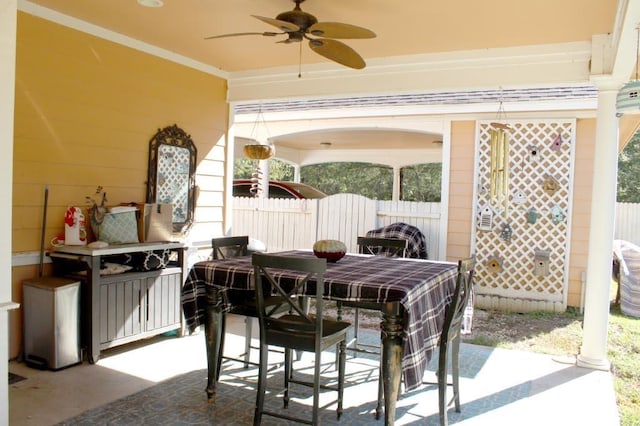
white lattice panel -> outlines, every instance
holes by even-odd
[[[157,202],[164,203],[173,204],[173,222],[183,222],[187,220],[188,191],[189,187],[189,174],[190,154],[189,150],[180,147],[165,145],[160,145],[158,152],[157,191]]]
[[[509,203],[507,212],[502,206],[491,204],[490,192],[491,147],[489,122],[479,122],[477,140],[476,191],[474,244],[477,262],[474,279],[478,295],[499,296],[508,298],[537,300],[566,303],[567,268],[568,256],[575,139],[575,120],[515,121],[510,120],[509,165],[508,197]],[[548,252],[548,275],[535,274],[537,262],[535,256],[540,251]],[[491,206],[490,214],[483,217],[485,223],[491,222],[490,230],[480,230],[482,208]],[[532,207],[537,211],[537,219],[534,224],[527,221],[528,213]],[[501,231],[507,223],[512,229],[511,240],[504,238]],[[554,194],[545,191],[543,186],[545,182],[558,185]],[[559,209],[564,216],[561,220],[553,220],[551,213]]]

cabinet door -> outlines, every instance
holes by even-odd
[[[137,278],[108,283],[100,286],[100,343],[105,343],[142,333],[142,318],[143,313],[141,310],[142,291],[145,279]]]
[[[180,295],[182,283],[182,276],[181,269],[175,268],[167,268],[160,276],[146,278],[146,310],[145,314],[146,322],[145,329],[148,331],[159,329],[181,323],[181,314]]]

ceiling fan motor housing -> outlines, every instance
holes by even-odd
[[[309,27],[313,25],[318,22],[317,18],[314,16],[301,10],[300,10],[298,6],[294,10],[281,13],[277,15],[276,19],[291,23],[297,25],[303,33],[307,31]]]

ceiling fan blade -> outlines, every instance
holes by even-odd
[[[251,16],[264,22],[270,25],[274,26],[283,31],[288,32],[295,32],[300,30],[300,27],[292,23],[285,21],[272,18],[264,17],[255,15],[251,15]]]
[[[313,39],[309,41],[309,46],[313,51],[326,58],[350,68],[359,69],[365,68],[366,64],[364,60],[355,50],[343,43],[336,40],[328,39]]]
[[[241,33],[235,33],[225,34],[213,36],[209,36],[204,38],[205,40],[221,38],[238,36],[255,35],[270,36],[275,36],[279,35],[286,34],[285,32],[280,33],[272,32],[243,32]]]
[[[320,37],[336,39],[358,39],[375,38],[376,34],[371,30],[361,27],[349,24],[334,22],[320,22],[309,27],[308,32],[312,35]]]

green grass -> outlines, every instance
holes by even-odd
[[[640,318],[632,318],[621,313],[618,305],[612,305],[610,316],[608,336],[608,358],[612,365],[614,384],[622,426],[640,425]]]

